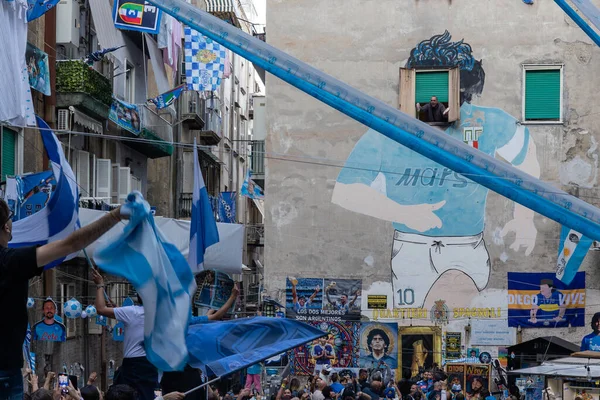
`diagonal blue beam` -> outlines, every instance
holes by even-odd
[[[462,174],[466,177],[506,197],[581,233],[596,240],[600,240],[600,210],[593,206],[519,170],[508,163],[496,159],[384,103],[361,92],[354,88],[249,35],[219,19],[181,0],[147,0],[177,19],[290,84],[330,106],[432,160]]]
[[[557,5],[562,8],[565,13],[592,39],[596,45],[600,46],[600,36],[572,7],[568,4],[566,0],[554,0]],[[586,1],[579,1],[582,6],[580,9],[589,20],[595,23],[597,22],[599,17],[597,13],[598,9],[590,3],[585,5]],[[591,12],[595,9],[596,13],[595,17]],[[589,13],[591,15],[586,15]]]

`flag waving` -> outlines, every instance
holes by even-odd
[[[74,174],[64,155],[60,142],[44,121],[36,116],[42,138],[57,184],[46,206],[38,212],[32,215],[14,222],[12,231],[13,237],[8,246],[14,248],[27,246],[47,244],[56,240],[63,239],[78,228],[78,202],[79,196],[77,182]],[[46,266],[46,269],[60,264],[65,259],[60,259]],[[67,257],[66,259],[73,258],[76,254]]]
[[[185,341],[185,337],[191,311],[191,298],[196,290],[195,279],[184,257],[174,245],[168,242],[162,233],[156,226],[148,204],[139,192],[133,192],[128,197],[127,202],[122,209],[130,215],[130,220],[121,235],[111,242],[96,250],[94,257],[96,264],[104,271],[127,279],[135,288],[143,300],[144,314],[144,346],[148,360],[161,371],[172,371],[184,369],[188,357]]]
[[[592,244],[592,240],[573,230],[562,225],[559,247],[559,251],[556,272],[556,278],[558,279],[567,285],[569,285],[578,271],[584,258]]]
[[[188,262],[193,272],[197,273],[203,270],[204,255],[207,248],[214,244],[219,242],[219,235],[211,204],[208,195],[204,180],[201,173],[198,158],[196,140],[194,140],[194,184],[192,200],[192,211],[190,231],[190,242],[188,258]]]
[[[184,89],[185,85],[181,85],[164,93],[156,97],[148,100],[156,105],[157,109],[161,109],[169,106],[180,96]]]

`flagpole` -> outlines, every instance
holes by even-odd
[[[191,389],[183,394],[186,396],[204,387],[221,379],[221,377],[217,377],[217,378],[202,384],[196,387]]]

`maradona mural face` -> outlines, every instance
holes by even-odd
[[[490,260],[483,235],[488,189],[404,147],[374,130],[370,130],[358,141],[338,177],[333,195],[332,202],[352,211],[390,221],[395,229],[391,251],[391,273],[395,307],[403,306],[422,307],[432,286],[449,270],[460,271],[470,278],[479,292],[487,286],[490,273]],[[461,97],[460,120],[448,126],[445,134],[467,143],[492,156],[499,156],[533,176],[539,176],[539,167],[535,153],[535,146],[526,127],[519,125],[517,119],[500,109],[477,106],[471,103],[473,96],[481,94],[485,80],[482,62],[475,59],[470,45],[463,41],[453,42],[449,32],[422,41],[413,49],[406,66],[415,69],[431,67],[452,68],[458,66],[461,72]],[[514,217],[502,230],[501,235],[514,231],[517,237],[511,247],[516,251],[525,246],[525,254],[529,255],[533,249],[537,232],[533,222],[533,211],[515,204]],[[448,298],[446,293],[435,292],[436,298]]]

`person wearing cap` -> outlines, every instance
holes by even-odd
[[[319,377],[328,384],[330,379],[330,375],[332,371],[332,369],[331,365],[327,364],[325,364],[321,369],[320,374],[319,372]]]
[[[534,324],[538,322],[538,318],[542,320],[547,324],[549,320],[558,323],[564,318],[567,306],[562,293],[554,288],[554,283],[553,279],[542,279],[540,282],[540,293],[537,294],[531,308],[529,322]]]
[[[43,303],[43,310],[44,318],[33,326],[33,340],[46,341],[62,342],[66,341],[66,327],[61,323],[55,320],[55,316],[57,308],[56,304],[49,296]]]
[[[9,248],[8,244],[12,239],[12,213],[4,200],[0,199],[0,303],[14,305],[6,309],[3,316],[7,321],[11,321],[11,329],[0,329],[0,380],[4,381],[0,389],[0,398],[17,399],[23,399],[23,379],[21,373],[21,369],[23,365],[23,355],[22,346],[26,336],[28,321],[27,304],[29,284],[29,279],[42,274],[44,266],[77,252],[88,246],[123,219],[119,206],[96,221],[72,233],[65,238],[40,246],[30,246],[18,248]]]

